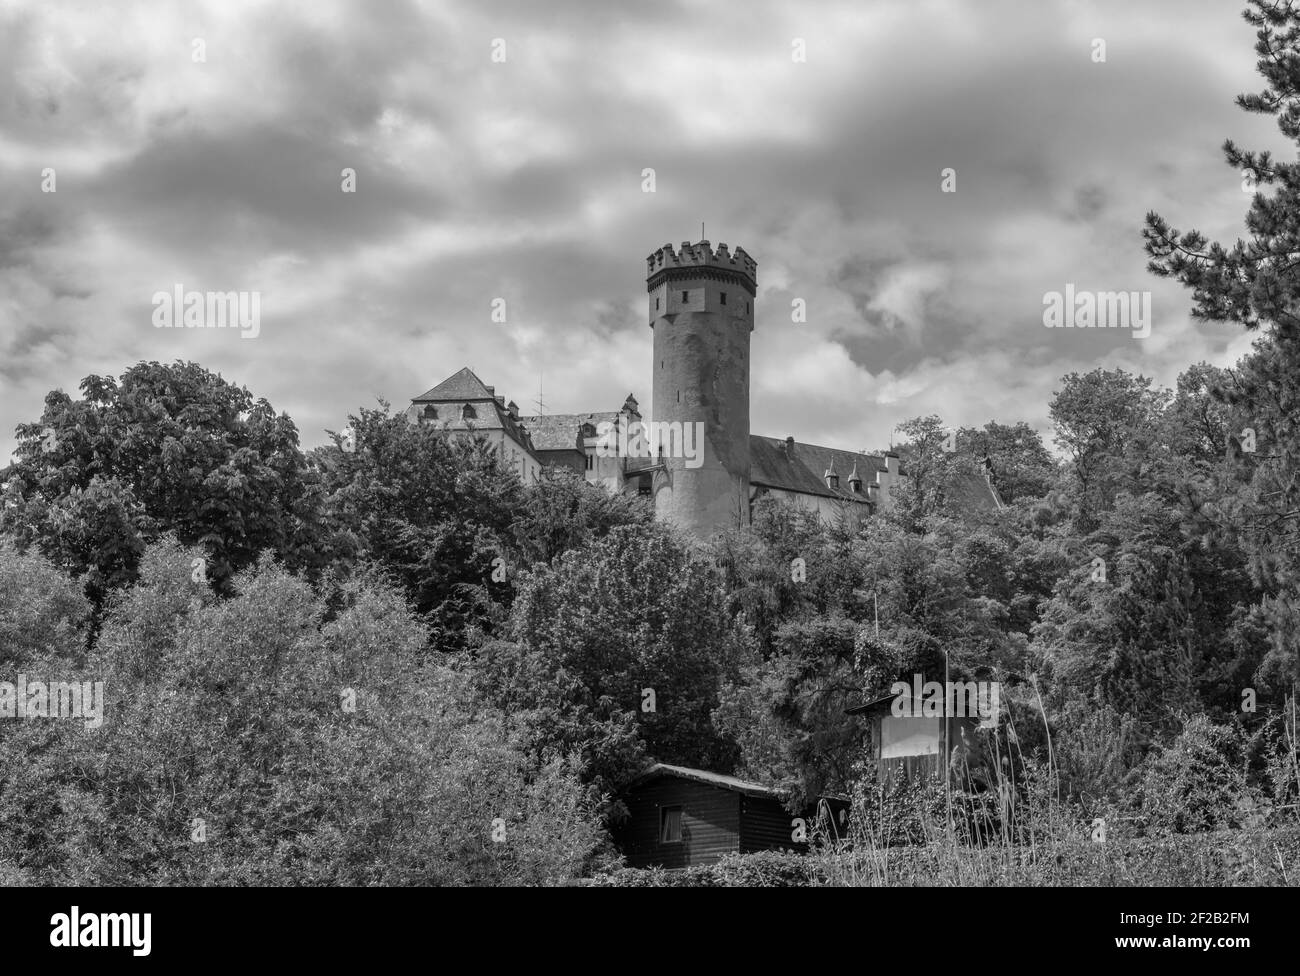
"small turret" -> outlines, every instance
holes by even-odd
[[[835,470],[834,459],[832,456],[829,466],[825,472],[824,477],[828,488],[834,490],[838,490],[839,484],[839,477]]]
[[[859,473],[856,458],[847,480],[848,486],[851,491],[856,494],[861,494],[863,484],[863,480]]]

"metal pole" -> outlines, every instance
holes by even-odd
[[[949,768],[951,761],[951,745],[949,733],[950,725],[950,718],[947,705],[949,700],[950,678],[950,660],[948,651],[945,647],[945,671],[943,721],[943,737],[945,752],[943,767],[944,772],[948,829],[949,837],[953,832],[953,825],[951,801],[951,773]]]

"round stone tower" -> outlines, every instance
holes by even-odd
[[[678,252],[669,244],[648,256],[649,321],[653,331],[653,418],[662,468],[654,474],[653,489],[657,516],[701,535],[749,523],[750,455],[749,432],[749,352],[756,294],[756,264],[741,247],[731,254],[723,243],[714,251],[706,239],[696,244],[684,242]]]

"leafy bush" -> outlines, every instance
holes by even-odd
[[[0,535],[0,668],[17,670],[32,662],[50,657],[71,660],[81,657],[85,649],[85,627],[90,615],[90,604],[78,585],[61,572],[47,559],[34,550],[20,552],[10,538]]]
[[[360,574],[343,586],[333,610],[304,582],[267,558],[232,580],[235,597],[218,601],[191,573],[192,550],[164,541],[141,559],[141,582],[112,603],[99,643],[80,676],[104,682],[109,705],[103,727],[88,730],[79,722],[44,720],[0,723],[0,863],[10,863],[37,884],[145,884],[191,885],[554,884],[578,876],[603,841],[593,810],[597,800],[563,754],[530,755],[518,746],[519,730],[505,714],[475,705],[462,676],[422,660],[427,634],[395,588],[372,574]]]
[[[1248,795],[1243,733],[1237,726],[1215,725],[1203,714],[1189,718],[1177,739],[1148,757],[1141,788],[1141,810],[1148,829],[1158,834],[1197,832],[1218,827],[1239,826],[1239,807]]]

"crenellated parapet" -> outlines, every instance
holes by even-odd
[[[756,297],[756,262],[739,246],[731,253],[725,243],[720,243],[715,251],[706,239],[696,243],[684,241],[678,251],[669,243],[647,257],[647,288],[652,291],[665,281],[681,280],[689,278],[714,277],[738,282],[752,297]]]

